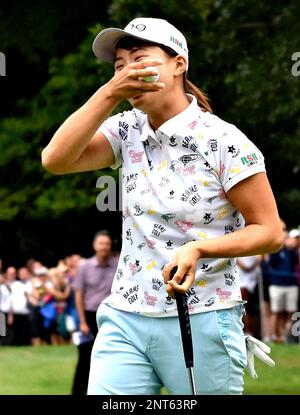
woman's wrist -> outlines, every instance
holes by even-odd
[[[89,112],[92,111],[96,113],[103,115],[103,112],[105,112],[109,115],[113,110],[121,101],[112,93],[112,88],[107,84],[101,86],[89,99],[84,106]]]
[[[121,100],[115,93],[110,81],[100,87],[96,94],[98,94],[98,93],[108,101],[112,103],[112,105],[116,106],[117,105],[121,102]]]
[[[202,244],[201,241],[194,241],[195,243],[195,248],[194,246],[196,253],[197,261],[200,260],[203,256],[201,246],[202,248]]]

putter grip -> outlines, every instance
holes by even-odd
[[[186,366],[188,368],[193,367],[193,352],[192,337],[190,321],[186,294],[183,294],[175,290],[174,289],[175,300],[176,298],[177,307],[179,318],[181,334],[184,354]],[[176,272],[178,267],[174,267],[171,271],[170,275],[172,279]],[[181,282],[181,284],[184,280],[184,277]]]

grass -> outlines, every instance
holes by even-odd
[[[0,394],[3,395],[26,395],[30,394],[37,395],[59,394],[66,395],[70,394],[71,386],[77,358],[77,351],[75,346],[43,346],[38,348],[28,347],[0,347]],[[271,368],[263,364],[257,359],[255,359],[255,365],[259,378],[256,380],[251,380],[246,370],[245,377],[245,394],[253,394],[257,395],[272,394],[300,394],[300,346],[296,345],[272,345],[271,357],[277,362],[275,368]]]
[[[259,378],[255,380],[251,379],[246,370],[245,379],[245,394],[266,395],[268,394],[273,395],[280,395],[284,394],[291,395],[300,395],[300,345],[294,344],[279,345],[271,344],[271,356],[277,365],[272,368],[262,363],[262,362],[255,358],[255,368]]]
[[[67,395],[70,394],[77,356],[77,351],[75,346],[63,345],[58,346],[24,347],[0,347],[0,395],[8,394],[25,395],[32,394],[36,395],[57,394]]]

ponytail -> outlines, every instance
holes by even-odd
[[[212,109],[209,103],[209,99],[207,97],[205,93],[204,93],[198,88],[190,81],[188,80],[186,76],[185,75],[184,82],[184,88],[185,92],[191,94],[196,97],[198,105],[203,111],[212,112]]]

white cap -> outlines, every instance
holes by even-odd
[[[115,56],[115,46],[117,41],[124,36],[129,36],[159,44],[166,46],[185,58],[188,69],[188,49],[186,40],[183,34],[166,20],[153,18],[136,18],[129,23],[124,29],[124,30],[116,28],[108,28],[101,31],[94,40],[92,48],[97,58],[105,62],[113,63]]]
[[[35,270],[34,269],[34,274],[38,276],[47,275],[48,271],[49,270],[45,267],[44,266],[40,267]]]
[[[289,231],[289,237],[294,238],[299,237],[300,235],[300,230],[298,229],[291,229],[293,230]]]

